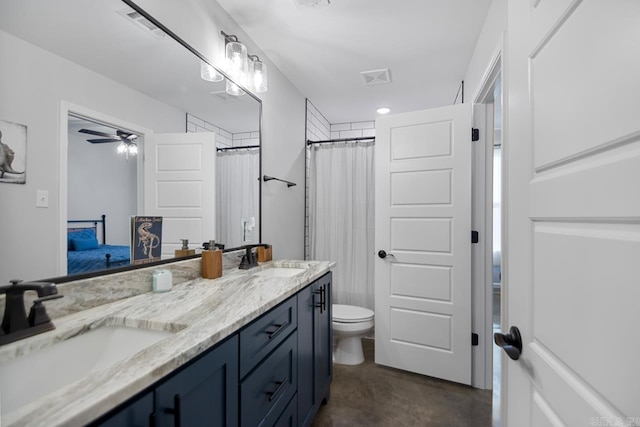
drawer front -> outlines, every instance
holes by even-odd
[[[240,332],[240,378],[244,377],[248,373],[266,356],[282,342],[286,339],[289,334],[297,328],[297,310],[296,297],[294,296],[280,305],[270,311],[249,325]]]
[[[274,425],[274,427],[297,427],[298,414],[297,393],[291,400],[286,408]]]
[[[286,409],[292,398],[296,393],[297,383],[297,332],[294,332],[249,375],[243,380],[240,386],[241,406],[241,426],[273,426]]]

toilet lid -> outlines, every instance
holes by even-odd
[[[374,313],[372,310],[362,307],[348,305],[334,304],[332,306],[332,317],[334,321],[346,323],[352,323],[364,321],[372,319],[374,317]]]

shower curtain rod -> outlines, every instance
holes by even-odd
[[[308,146],[316,144],[322,144],[340,142],[344,142],[353,141],[357,143],[357,142],[364,141],[375,141],[375,137],[355,137],[351,138],[345,138],[335,139],[325,140],[315,141],[307,140],[307,144]]]
[[[234,150],[249,149],[260,148],[260,145],[249,145],[245,146],[237,146],[233,147],[217,148],[217,151],[229,151]]]

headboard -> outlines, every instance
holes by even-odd
[[[106,244],[106,215],[102,214],[101,219],[79,220],[68,220],[67,233],[83,230],[88,228],[93,229],[95,233],[97,238],[102,237],[101,244]],[[101,230],[101,234],[98,233],[98,228],[102,229]],[[80,224],[86,224],[83,226]],[[100,224],[100,227],[97,225]]]

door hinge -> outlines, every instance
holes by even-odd
[[[472,141],[474,141],[474,142],[479,140],[479,129],[477,128],[472,128]]]
[[[478,346],[479,344],[479,337],[477,333],[472,333],[472,346]]]
[[[475,243],[474,244],[479,242],[479,232],[474,230],[472,230],[471,235],[471,243]]]

